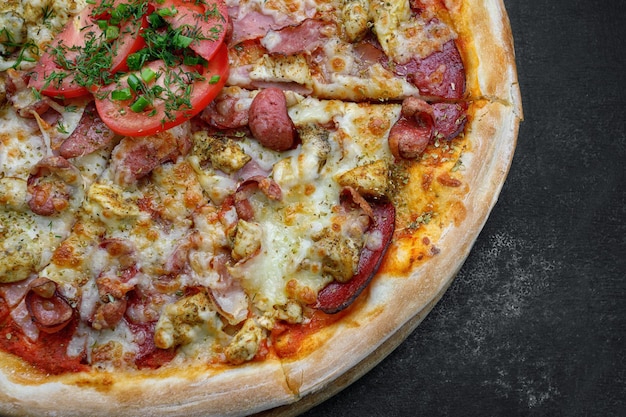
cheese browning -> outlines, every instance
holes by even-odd
[[[410,69],[417,61],[438,51],[456,36],[448,25],[404,0],[228,1],[234,19],[230,50],[232,67],[228,86],[199,116],[172,129],[151,136],[126,137],[101,130],[86,99],[39,98],[25,83],[30,60],[83,4],[83,0],[11,2],[0,9],[1,72],[6,76],[7,100],[0,103],[0,280],[0,298],[8,304],[9,318],[33,344],[40,343],[40,331],[56,330],[59,321],[73,332],[63,343],[64,355],[98,370],[137,369],[192,362],[241,364],[272,352],[272,333],[285,325],[310,325],[319,295],[329,284],[342,284],[375,271],[363,270],[361,260],[386,249],[375,207],[393,202],[397,209],[396,238],[416,241],[414,233],[427,231],[433,242],[451,220],[436,213],[455,203],[455,222],[463,216],[464,177],[453,171],[463,151],[461,133],[465,122],[465,107],[435,108],[423,100]],[[397,133],[413,147],[411,132],[425,130],[423,147],[406,158],[390,150],[389,134],[408,117],[402,103],[420,99],[430,124],[411,113],[413,126]],[[71,318],[44,323],[29,312],[22,298],[35,290],[71,310]],[[437,253],[426,237],[418,247],[403,246],[393,254],[414,261],[424,245],[430,246],[420,259]],[[50,283],[54,298],[38,287],[31,289],[32,282]],[[272,135],[286,130],[290,139],[277,145]],[[262,29],[246,26],[257,18],[268,24]],[[454,129],[443,121],[449,115],[457,117]],[[15,103],[23,95],[34,101]],[[273,110],[280,95],[280,114]],[[391,213],[385,221],[394,224]]]

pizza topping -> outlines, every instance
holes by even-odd
[[[350,1],[345,1],[343,5],[342,12],[343,29],[349,42],[353,42],[361,40],[366,34],[369,29],[370,4],[370,0],[354,0]]]
[[[41,115],[50,108],[50,99],[37,94],[27,86],[27,81],[24,73],[19,73],[13,69],[9,69],[6,73],[6,95],[7,99],[13,106],[21,117],[34,118],[34,114]]]
[[[187,123],[172,129],[150,136],[135,138],[128,137],[123,139],[114,149],[111,157],[112,167],[115,174],[115,180],[118,184],[129,185],[146,176],[154,169],[167,161],[174,161],[178,156],[187,154],[192,146],[189,137],[189,127]]]
[[[401,115],[400,119],[394,124],[389,133],[389,146],[392,153],[396,158],[410,159],[419,157],[433,138],[434,130],[433,110],[431,106],[423,100],[413,97],[409,97],[403,101]]]
[[[319,309],[327,313],[335,313],[344,309],[350,305],[358,295],[362,292],[373,277],[377,270],[391,240],[395,226],[395,207],[390,203],[376,204],[372,206],[374,213],[374,222],[369,232],[371,234],[378,234],[380,238],[379,244],[375,246],[366,245],[361,252],[358,263],[356,274],[346,282],[332,282],[319,292],[314,307]]]
[[[180,345],[188,344],[197,339],[200,334],[208,332],[216,332],[220,330],[222,325],[214,310],[210,299],[206,292],[201,291],[191,296],[185,297],[174,303],[166,306],[157,323],[154,334],[154,342],[156,346],[161,349],[166,349]]]
[[[466,113],[467,107],[467,103],[447,103],[443,102],[432,104],[435,127],[435,137],[449,140],[458,136],[464,129],[467,119]]]
[[[273,150],[279,151],[283,151],[292,147],[295,139],[295,128],[287,112],[287,102],[283,91],[277,88],[268,88],[259,92],[254,98],[250,106],[249,113],[249,126],[253,136],[257,140],[263,145]]]
[[[393,69],[396,74],[404,76],[419,88],[421,95],[429,97],[448,99],[459,99],[463,97],[465,90],[465,73],[463,63],[459,52],[453,40],[444,44],[442,50],[434,52],[430,55],[422,59],[418,59],[414,58],[405,63],[395,65]]]
[[[72,18],[47,49],[32,71],[29,86],[39,93],[56,98],[69,99],[93,94],[100,117],[116,133],[128,136],[145,136],[165,130],[181,123],[197,114],[215,97],[226,81],[228,71],[227,52],[223,44],[229,28],[227,9],[222,0],[209,0],[198,2],[179,0],[164,0],[160,1],[136,0],[125,2],[118,0],[92,2],[79,14]]]
[[[293,55],[305,52],[310,53],[324,44],[333,34],[335,25],[318,20],[312,19],[308,19],[296,26],[290,26],[277,31],[270,30],[260,42],[271,54]]]
[[[39,330],[48,333],[54,333],[64,328],[71,321],[73,314],[73,309],[69,304],[57,291],[56,283],[46,278],[41,277],[31,283],[30,288],[26,295],[25,300],[28,311],[33,321]]]
[[[235,193],[233,202],[239,218],[246,220],[251,220],[254,216],[254,209],[249,200],[251,196],[256,190],[260,190],[269,200],[279,201],[282,197],[282,191],[280,187],[275,181],[268,177],[258,176],[253,176],[242,182]]]
[[[35,213],[44,216],[51,216],[61,213],[69,207],[72,199],[78,205],[82,199],[82,177],[79,170],[68,162],[66,159],[58,156],[51,156],[43,159],[36,164],[31,173],[28,179],[28,204],[31,210]]]
[[[284,2],[234,1],[228,2],[229,9],[229,13],[233,21],[233,33],[231,45],[235,45],[246,40],[255,39],[264,36],[270,30],[279,30],[285,27],[297,25],[305,19],[311,17],[315,14],[317,5],[315,2],[293,1],[289,4]]]
[[[249,91],[236,87],[226,87],[200,114],[200,118],[213,127],[220,129],[233,129],[242,128],[248,125],[248,110],[252,99]]]
[[[22,212],[29,209],[27,203],[27,181],[21,178],[9,177],[0,178],[0,203],[7,209]]]
[[[98,115],[94,103],[90,102],[85,109],[77,126],[72,132],[67,139],[65,139],[58,149],[59,154],[63,157],[68,159],[83,156],[104,148],[114,143],[116,136],[102,121]]]
[[[214,168],[219,170],[227,174],[231,174],[240,170],[251,160],[250,156],[246,154],[238,143],[231,139],[226,137],[211,136],[205,131],[200,131],[193,134],[194,149],[191,151],[200,158],[201,163],[208,160]]]
[[[181,65],[171,68],[165,60],[152,61],[139,70],[123,76],[116,82],[101,88],[95,88],[96,107],[101,118],[113,131],[121,135],[132,136],[144,136],[158,133],[179,125],[202,111],[217,95],[226,82],[228,71],[228,60],[226,47],[222,45],[217,50],[210,62],[206,65]]]
[[[0,127],[1,140],[11,151],[1,152],[0,194],[1,282],[23,281],[0,288],[0,341],[6,326],[30,341],[53,340],[70,356],[99,370],[157,368],[176,358],[176,366],[194,360],[239,364],[282,350],[267,333],[288,323],[318,330],[321,311],[334,314],[350,305],[375,275],[395,230],[396,214],[390,198],[411,210],[420,206],[398,190],[422,171],[424,150],[431,157],[430,168],[445,158],[435,141],[460,137],[466,123],[467,103],[454,102],[464,94],[464,72],[453,31],[424,6],[403,1],[289,2],[229,1],[230,6],[219,0],[109,0],[96,2],[74,18],[39,61],[29,80],[48,98],[33,94],[26,105],[9,105],[4,121],[32,115],[39,123],[18,119],[20,141],[9,134],[15,127]],[[24,73],[15,72],[7,83],[9,100],[31,91]],[[458,190],[462,179],[430,170],[429,185]],[[401,212],[397,220],[401,226],[417,215]],[[34,364],[34,351],[19,354]],[[23,153],[15,142],[29,143]],[[86,109],[72,118],[73,110]]]
[[[259,225],[257,224],[240,219],[237,224],[235,235],[233,241],[231,255],[234,261],[240,261],[245,262],[246,259],[255,255],[259,250],[261,246],[261,239],[263,231]]]
[[[420,15],[416,15],[411,11],[409,0],[372,0],[370,8],[373,16],[373,25],[378,39],[387,56],[399,64],[405,64],[412,59],[420,59],[428,56],[437,51],[441,50],[441,46],[456,36],[449,26],[435,19],[424,18]]]
[[[345,172],[338,176],[337,181],[341,186],[353,188],[361,195],[367,198],[382,198],[386,196],[388,185],[389,168],[386,161],[381,159],[373,162],[358,166]]]
[[[258,351],[262,340],[266,337],[264,330],[257,324],[254,319],[247,319],[242,327],[235,335],[233,339],[226,348],[224,352],[229,363],[237,365],[252,360]]]

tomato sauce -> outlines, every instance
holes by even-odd
[[[37,340],[33,341],[26,337],[21,329],[10,316],[5,303],[0,303],[0,309],[8,311],[0,314],[0,350],[16,355],[42,372],[55,375],[70,372],[88,371],[88,367],[85,362],[85,353],[75,357],[68,356],[67,347],[73,335],[78,322],[76,318],[67,326],[59,332],[48,334],[41,331]]]
[[[272,330],[270,336],[274,349],[279,358],[289,358],[294,356],[300,352],[306,339],[321,329],[326,328],[345,317],[352,309],[348,308],[336,314],[327,314],[319,310],[316,310],[308,323],[298,324],[278,323]]]

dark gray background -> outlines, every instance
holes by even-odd
[[[626,416],[626,182],[626,2],[615,0],[505,0],[514,35],[525,119],[521,125],[515,157],[501,196],[462,270],[439,304],[403,344],[369,373],[337,395],[309,411],[305,416],[407,416],[411,415],[500,416]]]

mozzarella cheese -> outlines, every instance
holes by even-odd
[[[252,359],[277,319],[300,324],[304,319],[304,306],[314,303],[320,290],[333,280],[347,280],[352,276],[361,246],[380,249],[381,233],[354,237],[367,227],[340,224],[348,219],[358,223],[358,217],[340,217],[342,188],[351,186],[361,194],[378,198],[386,196],[393,159],[385,138],[400,115],[401,104],[370,104],[333,100],[397,99],[420,94],[417,88],[377,62],[364,67],[353,46],[372,26],[386,54],[398,63],[406,63],[416,55],[427,56],[455,36],[444,24],[413,18],[408,0],[313,1],[309,0],[227,2],[232,13],[242,19],[255,12],[272,17],[277,29],[313,18],[344,16],[341,38],[332,38],[322,46],[324,63],[306,53],[287,56],[265,54],[247,68],[251,82],[296,84],[319,98],[287,93],[288,114],[296,127],[301,144],[285,152],[270,151],[251,138],[211,138],[203,131],[192,136],[197,145],[191,154],[160,165],[144,178],[120,184],[117,165],[126,163],[122,156],[111,165],[111,156],[124,153],[117,143],[129,143],[128,137],[91,154],[71,159],[82,175],[81,204],[54,217],[34,215],[28,207],[27,182],[32,168],[77,127],[84,107],[80,102],[71,110],[54,107],[60,114],[57,125],[18,117],[10,106],[0,109],[0,282],[22,281],[40,275],[57,283],[60,293],[78,310],[81,321],[66,351],[74,357],[86,352],[88,363],[105,370],[128,366],[151,333],[133,327],[157,323],[153,342],[161,349],[178,348],[178,362],[190,357],[211,360],[218,357],[236,364]],[[74,13],[85,5],[84,0],[9,0],[10,7],[0,6],[0,21],[15,38],[43,47]],[[93,328],[94,312],[112,296],[98,279],[112,276],[142,301],[129,299],[125,317],[107,328]],[[281,197],[269,196],[260,189],[237,191],[250,160],[280,188]],[[38,333],[22,304],[11,313],[30,339],[36,340]],[[227,204],[233,195],[248,202],[254,213],[253,219],[239,219],[236,206]],[[323,265],[326,258],[341,264],[345,253],[350,265],[336,273]],[[257,92],[246,92],[237,105],[248,108]],[[275,31],[264,38],[265,46],[282,41]],[[14,64],[0,61],[0,72]]]

